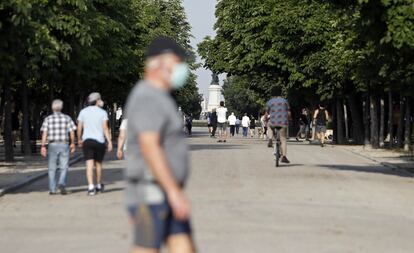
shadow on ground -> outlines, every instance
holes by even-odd
[[[235,149],[244,149],[246,148],[242,145],[237,145],[225,143],[221,143],[223,144],[192,144],[190,145],[190,149],[191,151],[208,150],[218,150]]]
[[[395,176],[411,178],[413,176],[404,171],[396,170],[379,165],[360,166],[354,165],[330,165],[324,164],[322,165],[317,165],[318,167],[332,170],[345,171],[351,171],[367,173],[375,173],[379,174]]]
[[[124,169],[120,162],[115,162],[116,160],[112,154],[108,155],[108,159],[105,159],[103,166],[103,182],[105,185],[105,192],[123,191],[123,187],[112,187],[115,183],[124,181]],[[67,181],[67,189],[70,194],[74,194],[80,192],[86,192],[87,188],[86,171],[84,166],[84,162],[83,160],[70,167],[68,172]],[[49,192],[48,183],[48,178],[46,175],[44,178],[36,181],[26,186],[15,191],[8,193],[11,194],[23,194],[33,192]],[[107,164],[112,161],[111,165]],[[60,174],[58,171],[57,178]]]

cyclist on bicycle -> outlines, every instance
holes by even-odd
[[[282,155],[281,162],[286,163],[290,163],[286,156],[287,154],[287,129],[291,116],[290,107],[288,102],[286,98],[281,97],[281,92],[280,88],[276,87],[272,89],[272,97],[267,103],[267,116],[269,120],[269,126],[272,130],[273,135],[276,140],[277,136],[277,131],[279,131],[279,136],[281,144]],[[273,147],[272,138],[269,138],[268,146]]]

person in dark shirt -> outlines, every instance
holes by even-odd
[[[296,140],[299,141],[299,137],[300,139],[303,134],[305,134],[306,141],[307,139],[308,141],[309,133],[309,120],[308,113],[305,107],[304,109],[303,107],[302,111],[301,116],[300,114],[299,121],[300,129],[296,136]]]
[[[316,127],[316,132],[320,141],[321,148],[322,147],[324,147],[325,137],[325,135],[327,131],[327,121],[329,120],[329,116],[328,112],[325,108],[325,106],[321,104],[320,106],[319,104],[319,109],[316,110],[314,116],[314,120]]]
[[[215,135],[217,128],[217,116],[216,109],[213,109],[210,119],[210,123],[212,128],[211,137],[214,138],[215,136]]]
[[[250,133],[252,139],[255,136],[256,122],[255,118],[252,116],[251,115],[250,126]]]

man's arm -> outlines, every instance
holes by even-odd
[[[112,151],[112,142],[109,129],[108,124],[108,120],[105,120],[103,124],[104,134],[106,139],[108,143],[108,150],[109,152]]]
[[[316,110],[313,117],[313,120],[317,120],[316,119],[319,113],[319,110]]]
[[[184,220],[188,219],[190,215],[190,209],[188,201],[185,196],[180,187],[177,183],[172,174],[169,166],[164,152],[160,144],[160,134],[156,132],[147,132],[139,135],[138,138],[138,143],[140,144],[141,150],[143,157],[146,161],[158,183],[166,193],[174,214],[177,219]]]
[[[327,110],[325,110],[326,120],[329,121],[330,119],[330,118],[329,114]]]
[[[71,130],[73,131],[70,131],[70,152],[73,154],[75,151],[76,150],[75,145],[75,131]]]
[[[78,121],[78,125],[77,132],[78,143],[79,147],[82,147],[82,135],[83,127],[83,123],[82,121]]]
[[[123,156],[123,147],[125,143],[126,135],[126,131],[125,129],[121,129],[119,133],[118,141],[117,156],[118,159],[121,160]]]
[[[46,146],[47,134],[47,130],[46,130],[42,132],[41,147],[41,155],[42,157],[46,157],[47,155],[47,150],[45,144]]]

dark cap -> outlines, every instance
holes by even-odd
[[[147,59],[153,57],[164,54],[172,53],[178,56],[181,60],[185,60],[187,57],[186,51],[178,44],[173,40],[170,38],[162,36],[155,38],[150,44],[147,49],[145,56]]]

